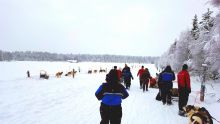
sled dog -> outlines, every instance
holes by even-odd
[[[208,110],[203,107],[199,108],[201,107],[190,105],[188,105],[183,108],[186,114],[189,119],[189,124],[213,124],[213,122],[212,117],[208,111]]]

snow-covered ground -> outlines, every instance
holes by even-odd
[[[100,103],[96,98],[94,94],[100,84],[104,81],[106,73],[87,74],[89,69],[95,70],[95,69],[99,70],[100,68],[110,70],[114,65],[123,68],[124,63],[95,63],[89,62],[79,63],[57,62],[0,62],[0,124],[98,124],[100,121],[99,109]],[[127,99],[123,100],[122,106],[123,110],[122,124],[184,124],[188,123],[187,117],[180,117],[178,114],[178,103],[174,101],[172,106],[162,105],[161,102],[155,100],[155,97],[158,92],[158,89],[149,89],[149,91],[144,93],[139,88],[139,81],[137,77],[137,72],[141,65],[142,64],[134,64],[128,64],[131,68],[134,79],[132,82],[130,91],[128,91],[130,95]],[[199,99],[200,81],[196,78],[192,78],[192,92],[190,95],[188,104],[193,104],[206,107],[209,110],[210,114],[218,120],[220,120],[220,101],[216,102],[220,99],[220,85],[219,81],[213,82],[207,82],[206,87],[205,101],[200,103]],[[55,78],[55,72],[62,71],[65,73],[72,70],[73,68],[78,71],[75,78],[63,76],[60,78]],[[40,70],[46,70],[50,76],[49,80],[39,79]],[[148,64],[144,64],[150,71],[154,77],[157,71],[154,65]],[[26,78],[26,70],[30,70],[31,78]],[[219,124],[215,120],[213,124]]]

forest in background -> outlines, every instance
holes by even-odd
[[[17,51],[13,52],[4,51],[0,50],[0,61],[65,61],[74,60],[78,62],[89,62],[87,61],[94,62],[109,62],[128,63],[155,63],[158,59],[160,57],[136,56],[132,56],[114,55],[101,55],[83,54],[61,54],[45,52],[26,51],[25,52],[21,51]]]

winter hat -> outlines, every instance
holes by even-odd
[[[111,69],[110,71],[106,76],[106,81],[109,83],[117,83],[118,81],[118,77],[117,70]]]
[[[164,71],[167,72],[171,72],[172,70],[170,65],[167,65]]]
[[[187,70],[188,69],[188,65],[186,64],[184,64],[182,68],[182,70]]]

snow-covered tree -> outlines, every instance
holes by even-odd
[[[190,47],[192,58],[192,64],[191,66],[194,71],[201,71],[202,69],[202,64],[203,64],[205,60],[204,55],[205,51],[204,53],[204,48],[205,42],[200,42],[200,40],[196,40],[195,42],[194,40],[194,44],[191,44]]]
[[[181,69],[182,65],[188,61],[188,60],[192,58],[190,58],[191,56],[191,51],[189,49],[189,43],[191,42],[192,38],[190,34],[190,31],[184,31],[186,32],[182,32],[180,36],[179,41],[177,42],[175,54],[176,58],[175,56],[175,64],[173,66],[174,70],[178,71],[179,70]]]
[[[111,55],[99,55],[81,54],[61,54],[45,52],[40,52],[24,51],[26,52],[21,51],[9,52],[2,51],[2,55],[0,49],[0,62],[2,58],[3,61],[7,60],[10,61],[10,60],[25,61],[63,61],[72,60],[76,60],[79,62],[85,61],[100,62],[119,62],[124,63],[128,62],[129,63],[133,62],[138,63],[155,63],[159,57],[143,56],[129,56]]]
[[[212,76],[214,77],[219,76],[220,72],[220,13],[216,16],[213,30],[210,32],[212,35],[211,39],[206,43],[205,48],[207,54],[206,55],[205,63],[208,63],[209,65],[209,70]]]
[[[191,31],[192,36],[196,41],[199,37],[199,27],[197,15],[195,15],[193,21],[193,25],[192,23],[193,27]]]
[[[205,46],[208,42],[209,43],[213,36],[212,35],[213,28],[214,24],[214,17],[211,16],[211,15],[213,12],[208,9],[208,11],[202,15],[202,21],[200,23],[200,35],[198,39],[193,41],[192,42],[189,46],[190,50],[191,50],[192,60],[192,67],[194,71],[201,71],[203,69],[202,64],[207,62],[204,60],[207,60],[206,59],[208,52],[205,48]]]
[[[170,65],[173,69],[174,64],[175,65],[174,61],[175,63],[175,54],[177,41],[176,39],[175,42],[170,46],[169,50],[162,55],[158,61],[157,66],[162,69],[163,69],[168,65]]]
[[[214,18],[210,15],[214,12],[209,10],[211,9],[208,9],[207,12],[202,15],[202,21],[200,23],[201,26],[199,27],[202,29],[199,29],[205,33],[208,33],[210,31],[214,24]]]
[[[192,29],[190,31],[188,30],[182,32],[178,40],[175,40],[168,50],[165,54],[163,54],[159,60],[158,64],[162,67],[166,66],[168,63],[175,70],[173,71],[178,71],[181,67],[182,64],[187,63],[190,67],[194,74],[201,74],[203,69],[202,64],[209,64],[208,68],[211,73],[215,77],[219,76],[220,72],[220,18],[220,12],[216,17],[212,17],[213,12],[208,9],[208,11],[202,15],[202,20],[198,26],[198,20],[197,15],[194,16]]]

